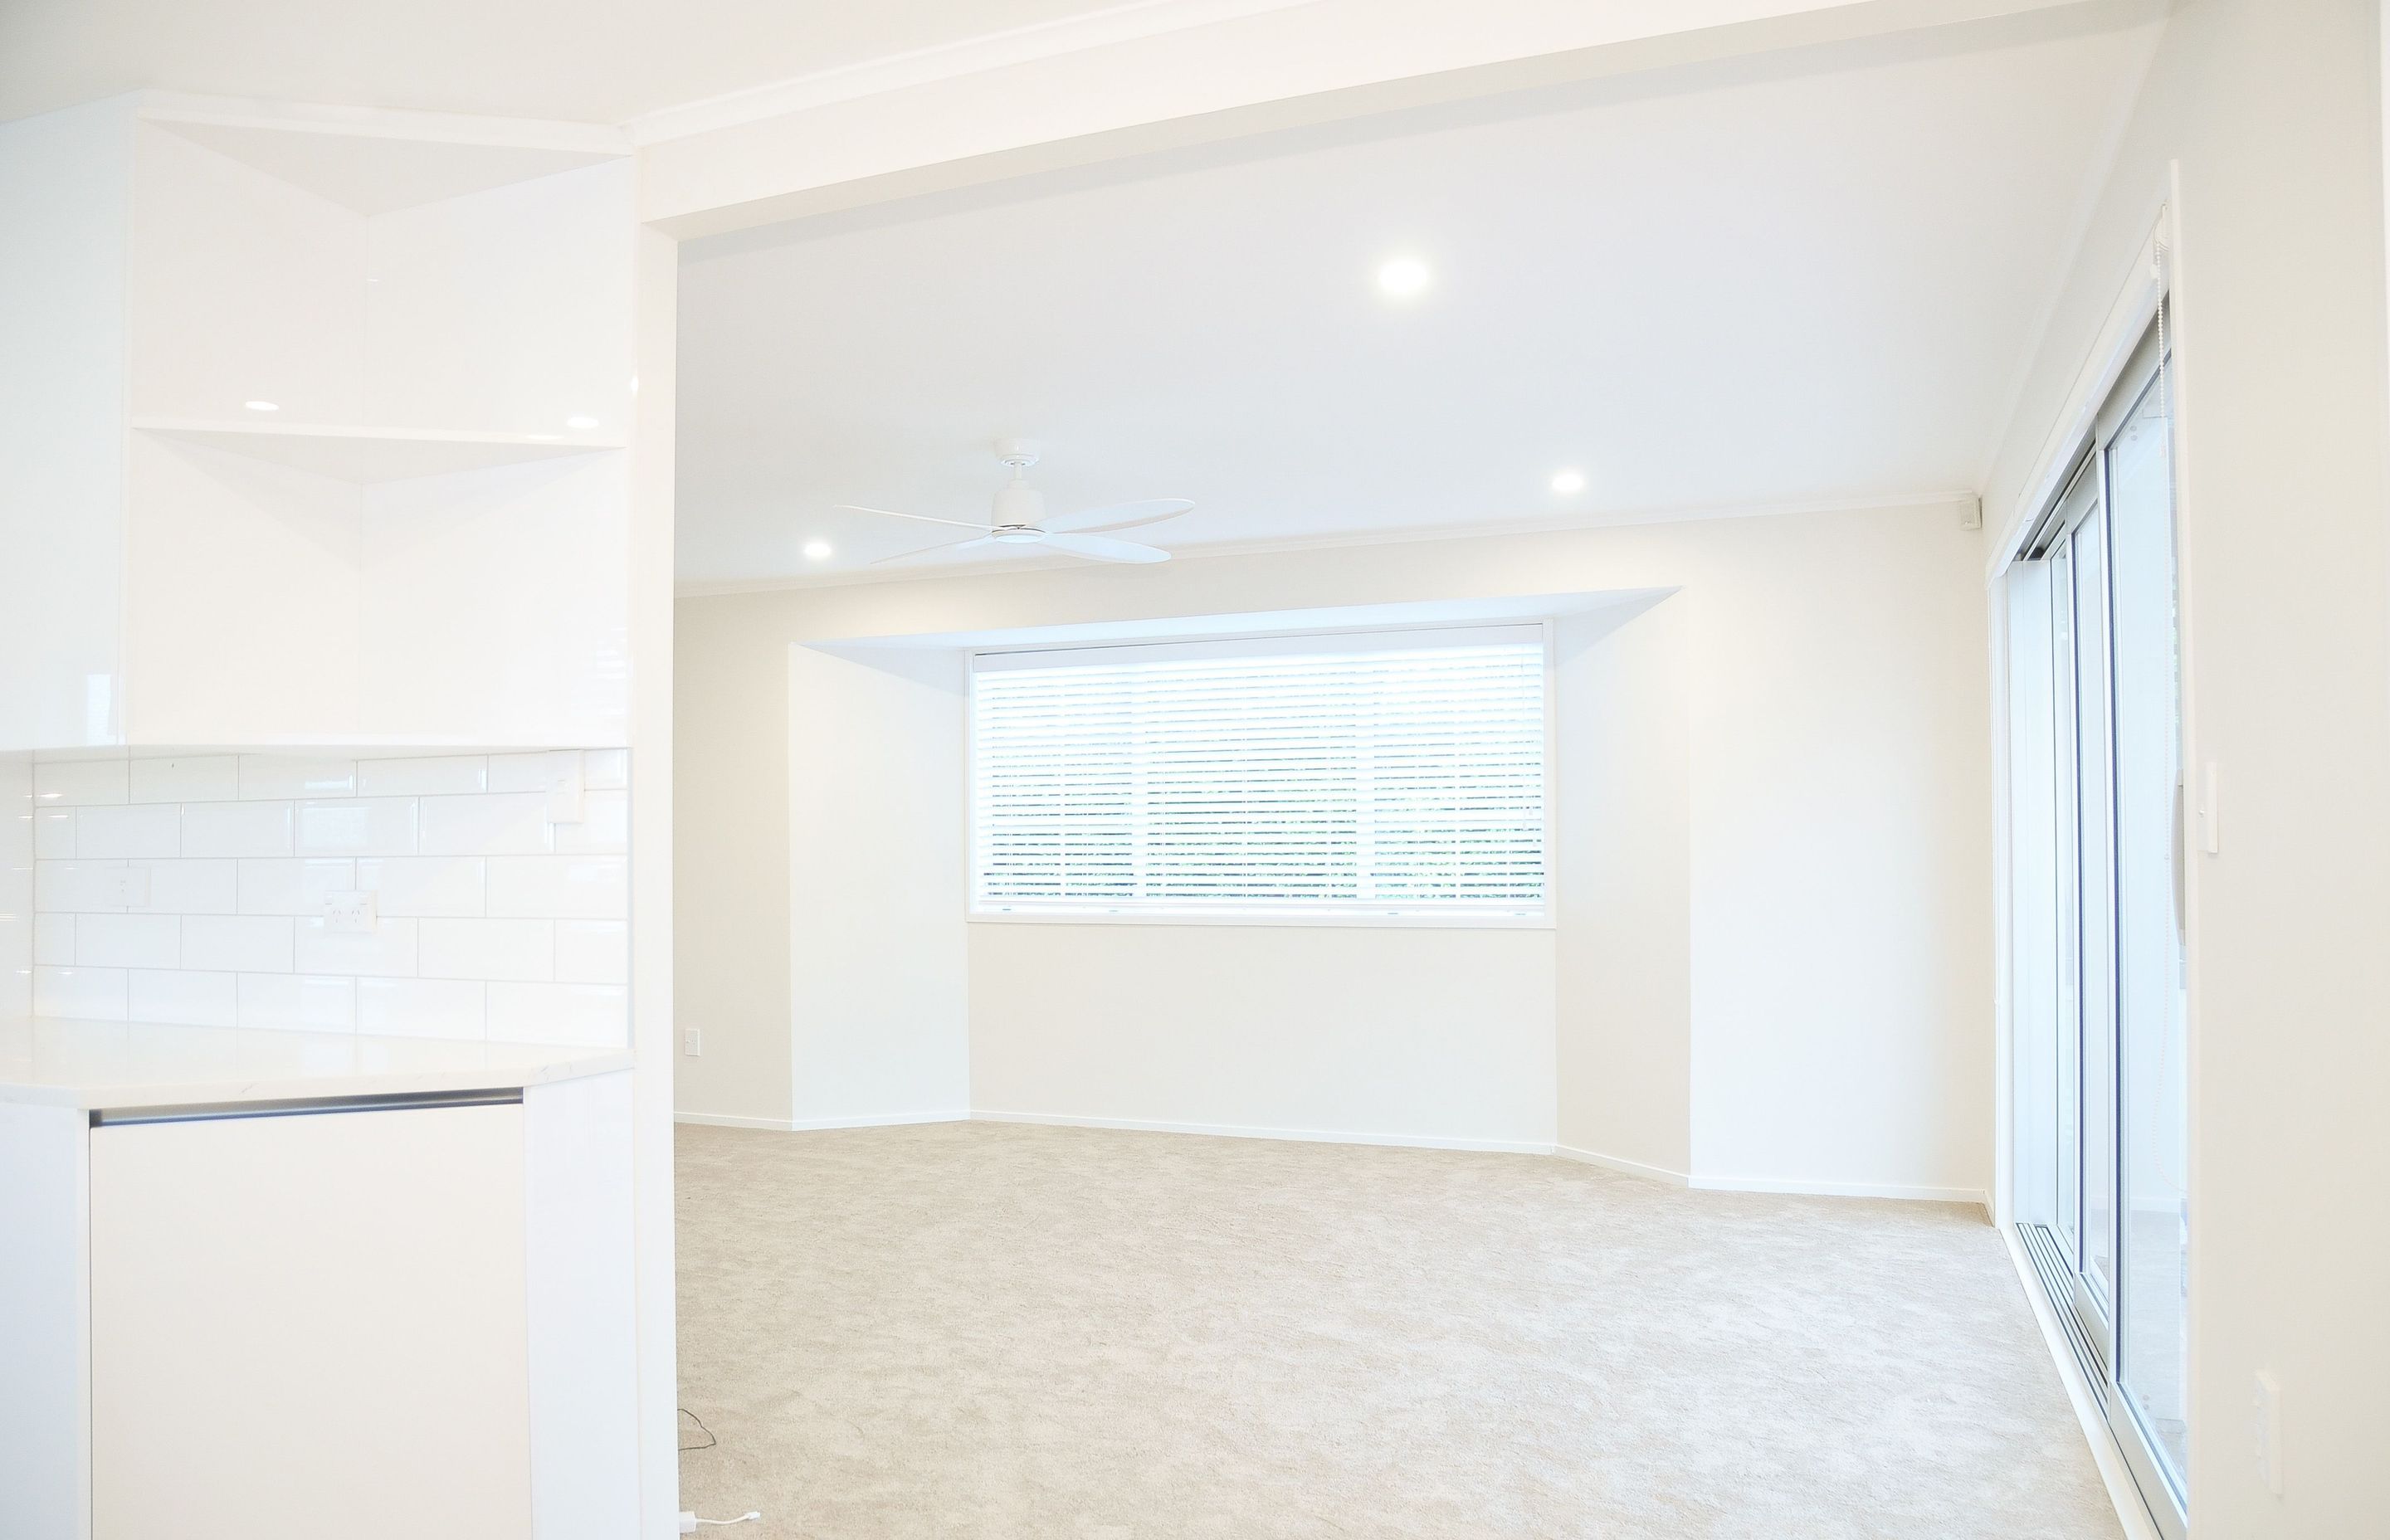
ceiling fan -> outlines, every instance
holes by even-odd
[[[874,566],[994,546],[1051,550],[1086,559],[1119,563],[1157,563],[1170,559],[1168,551],[1151,545],[1109,537],[1111,532],[1145,526],[1182,515],[1195,507],[1190,500],[1172,498],[1141,500],[1079,510],[1049,519],[1045,516],[1043,494],[1027,483],[1026,471],[1040,458],[1040,446],[1033,441],[1003,438],[993,444],[996,459],[1012,470],[1011,481],[996,493],[989,520],[984,524],[856,505],[841,505],[847,509],[963,528],[973,532],[973,536],[878,559]]]

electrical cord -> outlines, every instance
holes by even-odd
[[[678,1532],[683,1534],[694,1534],[701,1526],[728,1526],[761,1520],[761,1512],[752,1510],[736,1518],[726,1519],[707,1519],[685,1510],[678,1515]],[[686,1418],[704,1439],[702,1444],[680,1443],[679,1449],[683,1453],[716,1447],[718,1440],[700,1418],[687,1408],[677,1408],[679,1416]]]

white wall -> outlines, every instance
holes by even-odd
[[[766,771],[810,725],[788,714],[791,643],[1312,608],[1608,590],[1666,589],[1683,674],[1690,1042],[1635,1049],[1688,1056],[1690,1172],[1741,1183],[1955,1194],[1985,1190],[1990,1162],[1988,758],[1979,541],[1943,507],[1736,520],[1186,560],[1145,571],[1038,571],[682,600],[682,678],[710,698],[680,722],[684,959],[704,944],[724,971],[683,996],[684,1018],[706,1029],[705,1084],[685,1076],[682,1112],[793,1119],[752,1090],[790,1049],[788,954],[687,940],[716,922],[745,936],[806,877],[762,850],[774,812],[729,817],[734,802],[772,793]],[[972,926],[970,999],[972,1107],[988,1111],[1545,1144],[1557,1138],[1556,933],[1080,926]],[[1642,1007],[1603,1001],[1591,974],[1578,972],[1577,1011],[1620,1022]],[[1384,1048],[1322,1075],[1359,1020]],[[1353,1015],[1327,1013],[1356,975],[1389,982]],[[1466,1022],[1442,1012],[1467,989],[1484,1002]],[[1156,1059],[1201,1074],[1161,1084],[1150,1069]]]
[[[637,1323],[639,1535],[677,1534],[678,1461],[673,1113],[675,1060],[675,760],[676,637],[671,581],[675,520],[677,250],[672,239],[644,227],[636,234],[636,352],[640,375],[632,433],[630,531],[622,554],[627,599],[625,637],[630,669],[630,743],[638,769],[631,789],[633,939],[632,943],[634,1239]]]
[[[0,208],[6,209],[8,236],[0,245],[0,327],[9,366],[0,373],[0,749],[109,741],[118,728],[119,620],[124,456],[121,413],[126,391],[125,252],[130,216],[133,120],[131,99],[120,98],[0,126]]]
[[[1694,1176],[1728,1185],[1954,1196],[1989,1191],[1993,1102],[1990,749],[1978,537],[1944,513],[1813,530],[1798,519],[1759,521],[1749,537],[1718,545],[1689,576],[1692,877]]]
[[[1595,616],[1561,622],[1555,648],[1562,710],[1558,722],[1560,866],[1564,878],[1557,938],[1556,1084],[1558,1145],[1574,1154],[1681,1179],[1692,1170],[1690,821],[1687,605],[1664,599],[1640,614]]]
[[[0,753],[0,1020],[30,1014],[32,957],[33,815],[31,754],[21,751]]]
[[[2164,201],[2178,216],[2176,334],[2189,764],[2218,766],[2221,851],[2191,862],[2191,1510],[2199,1534],[2278,1538],[2379,1534],[2389,1508],[2390,1326],[2379,1281],[2390,1269],[2390,1128],[2380,1105],[2390,1078],[2390,979],[2381,964],[2390,919],[2390,535],[2385,535],[2385,415],[2380,8],[2362,0],[2185,0],[2175,12],[1990,480],[1987,523],[2010,516],[2068,390]],[[2263,1369],[2281,1383],[2284,1490],[2266,1490],[2245,1435],[2255,1375]]]
[[[671,813],[675,835],[671,852],[674,907],[686,919],[672,930],[675,1015],[680,1027],[699,1029],[704,1052],[692,1058],[672,1044],[675,1110],[782,1124],[792,1117],[791,878],[790,687],[790,645],[784,630],[750,624],[744,609],[682,601],[675,606],[674,709],[668,726],[678,765]]]
[[[970,1105],[964,912],[966,905],[962,782],[965,676],[957,654],[885,648],[852,655],[795,647],[788,658],[789,752],[790,954],[792,983],[791,1118],[800,1124],[963,1116]]]
[[[1431,1142],[1477,1148],[1548,1149],[1555,1138],[1552,1058],[1553,947],[1551,930],[985,922],[970,925],[971,1107],[982,1114],[1240,1133]]]

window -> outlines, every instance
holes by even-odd
[[[970,710],[973,909],[984,915],[1066,914],[1541,918],[1547,902],[1547,648],[1541,626],[1506,627],[983,654],[974,658]]]

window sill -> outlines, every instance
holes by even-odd
[[[1375,914],[1354,911],[1317,913],[1254,911],[1177,911],[1059,910],[971,911],[966,917],[969,923],[1096,926],[1126,925],[1272,929],[1277,928],[1418,929],[1551,930],[1556,927],[1551,915],[1399,913]]]

